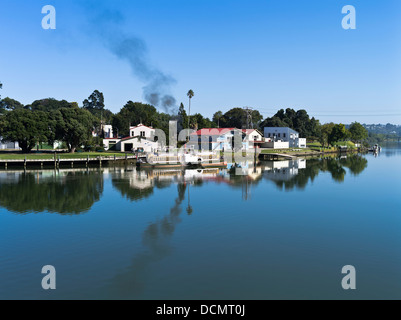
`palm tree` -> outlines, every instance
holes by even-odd
[[[190,127],[190,118],[191,104],[191,100],[194,96],[195,95],[192,89],[188,91],[187,95],[189,98],[189,107],[188,122],[188,130]]]

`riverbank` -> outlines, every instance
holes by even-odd
[[[338,154],[349,153],[353,153],[364,152],[368,150],[352,149],[344,150],[340,151],[339,149],[335,148],[327,148],[319,150],[314,150],[310,148],[305,149],[264,149],[256,151],[256,155],[259,159],[259,157],[264,155],[281,154],[290,156],[294,157],[317,156]],[[225,157],[236,156],[240,156],[245,157],[250,159],[255,157],[255,151],[249,151],[247,152],[239,152],[235,153],[227,152],[221,152],[220,155]]]
[[[75,166],[79,166],[83,167],[108,165],[109,163],[118,164],[122,163],[126,164],[128,163],[133,164],[136,160],[136,156],[132,154],[120,153],[87,153],[65,154],[52,154],[48,153],[42,154],[4,154],[0,154],[0,168],[6,170],[10,167],[22,167],[25,169],[28,167],[52,168],[69,167],[74,168]]]
[[[119,157],[124,157],[126,153],[116,152],[79,152],[75,153],[55,152],[38,152],[26,154],[14,152],[4,151],[0,153],[0,161],[11,160],[9,161],[27,160],[36,160],[40,159],[47,160],[59,159],[64,160],[85,158],[89,157],[91,159],[101,157],[109,157],[114,158],[114,156]]]

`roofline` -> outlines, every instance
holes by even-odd
[[[241,132],[244,133],[242,129],[234,128],[236,127],[232,127],[230,128],[204,128],[200,129],[195,132],[191,133],[191,135],[202,135],[201,131],[204,130],[209,130],[209,134],[205,134],[211,136],[216,136],[227,133],[229,131],[236,130]],[[210,132],[211,131],[214,130],[219,130],[220,132],[214,133],[214,131],[211,135]],[[220,131],[226,130],[227,131],[223,132]]]
[[[265,127],[262,129],[266,130],[264,129],[271,129],[275,128],[275,129],[279,128],[288,129],[291,131],[296,133],[299,134],[299,132],[295,130],[290,128],[291,127]]]
[[[151,127],[141,124],[136,125],[138,126],[131,127],[130,125],[130,130],[143,126],[144,127],[146,127],[150,129],[155,130],[153,127]]]

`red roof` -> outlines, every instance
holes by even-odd
[[[191,135],[203,135],[207,136],[214,135],[219,135],[224,134],[230,131],[234,130],[238,130],[248,135],[256,131],[260,134],[257,129],[246,129],[228,128],[203,128],[205,129],[201,129]]]
[[[191,134],[194,135],[203,135],[207,136],[214,135],[220,135],[228,132],[234,130],[239,130],[236,128],[206,128],[198,130],[194,133]]]

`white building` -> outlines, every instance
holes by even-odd
[[[0,137],[0,150],[20,150],[19,144],[18,142],[14,142],[2,141],[2,137]]]
[[[104,138],[113,138],[114,136],[112,125],[104,125],[103,128]]]
[[[138,137],[150,139],[153,139],[155,135],[155,129],[151,127],[146,126],[142,124],[140,124],[134,127],[130,127],[130,137]]]
[[[305,138],[301,138],[299,137],[299,133],[287,127],[265,127],[264,130],[264,135],[267,140],[275,142],[288,142],[288,148],[306,148],[306,140]]]
[[[262,134],[259,130],[255,129],[242,129],[242,130],[246,135],[244,138],[245,145],[246,149],[254,149],[255,147],[260,148],[261,146],[265,141]]]
[[[140,150],[147,152],[153,152],[161,147],[159,143],[155,139],[155,131],[152,127],[148,127],[142,124],[140,124],[134,127],[130,127],[130,136],[121,139],[119,138],[107,138],[103,139],[103,143],[106,150],[113,150],[125,152],[130,152]]]
[[[213,151],[236,151],[253,149],[255,144],[258,148],[264,141],[262,134],[258,130],[254,129],[221,128],[203,128],[194,133],[191,134],[189,145],[193,145],[195,149],[199,149]]]

